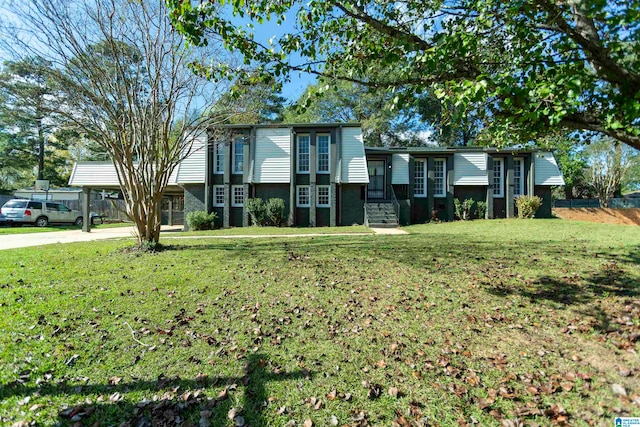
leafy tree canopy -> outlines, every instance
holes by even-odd
[[[400,104],[431,89],[448,105],[467,112],[470,105],[484,105],[478,118],[485,125],[479,139],[504,144],[532,139],[558,128],[605,134],[640,149],[640,0],[577,0],[573,1],[529,0],[510,2],[496,0],[410,1],[397,2],[348,0],[299,2],[291,0],[230,2],[233,17],[222,16],[214,2],[169,0],[173,25],[195,44],[205,44],[214,37],[221,37],[228,49],[243,53],[248,72],[286,78],[289,71],[297,70],[351,81],[392,92],[394,102]],[[279,23],[293,14],[296,18],[295,28],[267,44],[256,38],[252,25],[237,27],[238,17],[258,24],[269,18]],[[236,75],[237,69],[222,65],[210,67],[201,62],[199,69],[216,78]],[[298,64],[291,58],[302,58]]]

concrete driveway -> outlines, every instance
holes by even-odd
[[[134,238],[134,227],[99,228],[93,228],[89,234],[80,230],[71,230],[48,232],[39,232],[23,234],[16,234],[0,235],[0,250],[13,249],[18,248],[60,243],[82,242],[99,240],[113,238]],[[162,226],[162,231],[178,231],[182,230],[182,226]]]

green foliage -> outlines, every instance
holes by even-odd
[[[245,207],[251,219],[252,224],[258,226],[264,226],[266,223],[266,208],[264,203],[262,199],[258,198],[250,198],[245,201]]]
[[[473,214],[475,201],[471,198],[467,199],[462,202],[457,198],[454,199],[455,214],[458,219],[465,220],[470,220],[473,218]]]
[[[483,201],[477,201],[476,204],[476,213],[477,213],[476,217],[479,219],[484,219],[486,215],[487,207],[487,202]]]
[[[274,226],[281,227],[285,222],[285,204],[283,199],[277,198],[271,198],[266,201],[265,206],[265,214],[267,221],[266,225],[270,226]]]
[[[252,224],[258,226],[274,226],[279,227],[283,225],[285,221],[285,205],[284,200],[277,198],[272,198],[265,201],[259,198],[253,198],[245,200],[245,206],[251,218]]]
[[[542,204],[542,200],[539,196],[526,195],[522,195],[515,198],[516,206],[518,210],[518,218],[534,218],[536,212]]]
[[[367,146],[391,146],[395,145],[410,146],[423,145],[427,142],[420,136],[420,132],[427,130],[426,125],[419,120],[419,113],[413,104],[406,104],[399,106],[394,103],[394,94],[388,92],[383,89],[371,87],[353,82],[320,78],[317,83],[308,87],[296,104],[289,106],[285,112],[284,121],[288,123],[360,123]]]
[[[440,99],[453,125],[461,123],[456,119],[471,111],[477,112],[476,121],[484,126],[478,137],[478,142],[506,144],[525,142],[559,128],[603,133],[640,149],[640,104],[636,101],[640,88],[640,57],[637,53],[640,31],[637,0],[612,4],[604,1],[555,2],[551,0],[526,0],[518,2],[501,2],[481,0],[444,2],[435,0],[403,3],[403,8],[392,7],[386,2],[351,0],[328,2],[323,0],[268,2],[261,1],[231,2],[232,17],[221,15],[216,4],[168,0],[174,26],[194,44],[206,44],[208,35],[222,38],[229,49],[242,55],[247,65],[245,71],[222,64],[210,65],[203,61],[193,67],[215,78],[235,78],[239,71],[259,82],[261,74],[285,80],[291,71],[308,73],[355,82],[387,91],[396,106],[411,104],[429,89]],[[292,14],[296,17],[295,30],[285,31],[266,44],[255,41],[256,27],[268,19],[281,23]],[[249,25],[239,28],[236,23],[239,17],[249,20]]]
[[[192,211],[187,214],[187,222],[190,229],[195,231],[202,230],[212,230],[216,228],[217,213],[214,212],[208,213],[204,211]]]

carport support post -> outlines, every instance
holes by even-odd
[[[83,187],[83,219],[82,232],[91,232],[90,207],[90,199],[91,187]]]

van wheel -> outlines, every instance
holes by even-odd
[[[82,217],[78,217],[74,222],[74,224],[78,226],[82,226],[83,224],[83,219]]]
[[[35,225],[38,227],[46,227],[48,224],[48,218],[43,216],[40,217],[36,219]]]

